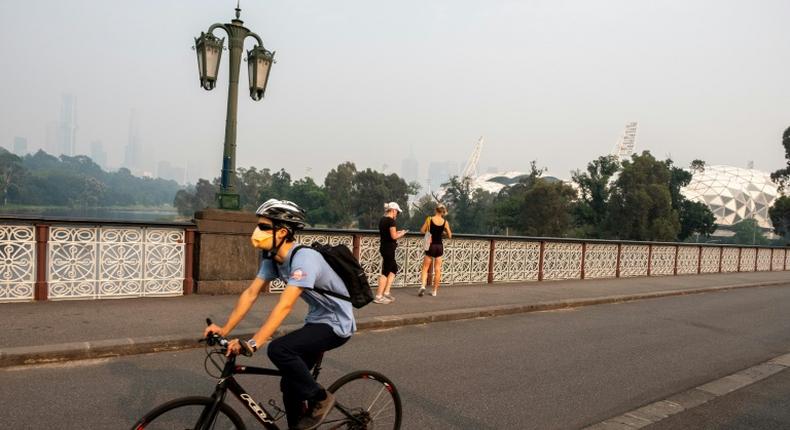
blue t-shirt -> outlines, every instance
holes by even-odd
[[[314,291],[314,287],[348,296],[348,292],[342,280],[331,268],[320,253],[312,249],[301,249],[293,258],[293,267],[290,267],[292,253],[296,246],[295,244],[286,256],[282,264],[278,264],[279,272],[275,267],[275,262],[270,259],[262,259],[257,277],[264,280],[269,281],[279,278],[288,285],[299,287],[303,289],[300,297],[308,304],[309,309],[305,319],[305,323],[322,323],[331,326],[335,334],[341,337],[350,337],[356,329],[351,302]]]

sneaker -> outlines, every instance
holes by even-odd
[[[391,302],[394,302],[395,300],[395,298],[391,295],[389,293],[385,293],[383,297],[387,299]]]
[[[381,296],[376,296],[373,301],[373,303],[380,304],[388,304],[392,301],[391,300],[385,297]]]
[[[431,296],[435,297],[437,296],[437,292],[438,291],[434,290],[430,293],[431,295]]]
[[[425,287],[421,287],[418,291],[418,297],[422,297],[424,295],[425,291]]]
[[[335,405],[335,396],[327,390],[325,399],[314,404],[309,408],[305,416],[300,419],[297,428],[303,430],[309,430],[316,429],[326,418],[329,413]]]

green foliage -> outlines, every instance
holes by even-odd
[[[326,220],[329,225],[343,226],[347,227],[352,225],[354,218],[350,196],[353,194],[354,186],[354,178],[357,173],[354,163],[350,162],[345,162],[330,171],[325,178],[324,185],[327,195],[327,216]]]
[[[515,184],[502,190],[496,197],[493,209],[493,223],[506,232],[529,236],[543,236],[562,237],[567,235],[573,224],[571,208],[576,196],[575,190],[570,186],[561,182],[550,182],[540,177],[545,169],[538,169],[534,160],[531,164],[530,173],[521,179]]]
[[[4,207],[7,204],[9,192],[14,193],[22,184],[22,179],[25,175],[25,171],[22,165],[22,160],[17,156],[0,147],[0,192],[1,202]]]
[[[694,202],[684,199],[681,205],[679,213],[681,228],[678,234],[678,240],[683,241],[695,234],[706,238],[715,232],[717,226],[715,222],[715,217],[708,206],[700,202]]]
[[[647,150],[640,155],[634,154],[631,160],[624,161],[620,175],[615,182],[612,192],[609,207],[609,216],[606,226],[609,237],[631,240],[652,241],[676,241],[680,226],[678,212],[673,207],[673,194],[670,190],[670,182],[673,176],[667,163],[656,160]]]
[[[493,202],[493,195],[481,189],[472,189],[472,179],[453,176],[448,182],[443,185],[445,191],[441,198],[441,202],[445,204],[448,210],[447,218],[454,231],[466,233],[488,233],[489,225],[487,217],[489,208]],[[420,220],[424,220],[423,216],[429,216],[435,213],[435,205],[428,204],[428,210],[424,211]]]
[[[683,241],[693,235],[701,236],[707,238],[716,230],[715,217],[706,204],[699,202],[692,202],[686,199],[680,190],[691,182],[692,177],[692,173],[683,169],[674,166],[672,160],[668,158],[665,162],[670,171],[671,175],[669,186],[672,202],[673,209],[677,211],[681,227],[677,239]],[[691,171],[704,171],[705,166],[705,162],[696,158],[690,165]]]
[[[351,208],[357,219],[358,227],[362,229],[370,229],[377,228],[378,222],[384,211],[384,203],[392,201],[397,202],[404,212],[398,217],[401,223],[408,223],[410,216],[408,205],[408,197],[417,192],[417,184],[410,184],[395,174],[386,175],[371,169],[367,169],[355,173],[352,181],[351,202]]]
[[[769,213],[773,226],[774,233],[783,237],[786,243],[790,243],[790,196],[780,196],[769,209]]]
[[[766,245],[770,244],[770,240],[763,235],[763,231],[759,227],[757,221],[753,219],[745,219],[733,225],[732,229],[736,234],[730,239],[730,243],[748,245]]]
[[[595,238],[602,238],[606,234],[601,228],[608,215],[608,206],[610,191],[609,182],[620,166],[616,156],[609,156],[601,156],[587,165],[587,171],[583,173],[577,170],[572,173],[572,180],[577,184],[579,191],[579,200],[573,205],[572,210],[577,228],[576,236]]]
[[[784,132],[782,138],[782,144],[785,150],[786,167],[782,169],[777,170],[771,174],[771,178],[774,182],[778,184],[781,192],[790,180],[790,126]]]
[[[156,206],[170,203],[179,188],[178,184],[174,181],[133,176],[129,170],[123,168],[115,172],[105,172],[87,156],[66,156],[54,157],[42,151],[20,158],[3,150],[0,154],[0,191],[5,202],[21,205],[76,207],[83,208],[138,205],[145,206]]]

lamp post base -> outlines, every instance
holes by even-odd
[[[215,195],[219,209],[230,210],[240,210],[240,195],[233,193],[226,193],[220,192]]]

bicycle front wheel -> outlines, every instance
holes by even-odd
[[[336,406],[330,413],[320,428],[335,429],[363,430],[372,429],[400,429],[402,414],[400,396],[394,384],[386,376],[374,371],[355,371],[344,376],[333,383],[327,390],[336,396]]]
[[[200,423],[202,412],[212,405],[214,400],[208,397],[201,397],[195,396],[176,399],[163,404],[149,412],[132,426],[132,430],[161,430],[165,429],[192,430],[202,428],[217,430],[229,430],[234,429],[245,430],[246,428],[240,416],[228,405],[221,402],[213,423]]]

